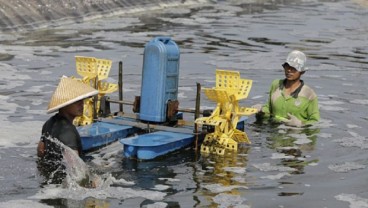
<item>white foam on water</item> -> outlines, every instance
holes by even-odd
[[[242,176],[238,176],[234,177],[231,179],[240,183],[246,183],[247,181],[246,177]]]
[[[22,60],[26,62],[34,62],[38,61],[38,63],[47,63],[55,58],[48,56],[39,56],[42,55],[48,55],[61,48],[57,46],[33,46],[35,47],[16,45],[3,45],[0,49],[0,53],[5,53],[13,55],[18,59]],[[21,79],[26,76],[28,76],[18,72],[17,76],[13,78],[20,79]],[[22,43],[17,42],[20,44]],[[22,65],[17,65],[20,66]]]
[[[50,75],[53,73],[50,71],[46,70],[42,70],[41,72],[40,70],[40,75]]]
[[[243,189],[248,189],[248,187],[246,186],[235,185],[231,185],[227,186],[222,184],[203,184],[202,186],[203,188],[208,190],[212,192],[213,193],[220,193],[230,191],[234,189],[242,188]]]
[[[9,102],[10,96],[2,95],[0,95],[0,115],[2,116],[2,120],[6,120],[8,119],[4,117],[9,114],[13,114],[15,113],[17,108],[20,107],[20,106],[14,103]]]
[[[159,184],[155,185],[153,189],[155,190],[162,191],[166,190],[170,188],[171,188],[171,187],[167,185],[166,185]]]
[[[192,87],[179,87],[179,91],[187,91],[191,92],[195,89]]]
[[[348,109],[345,108],[336,106],[332,106],[320,105],[320,109],[327,111],[344,111]]]
[[[112,183],[115,185],[119,185],[130,186],[135,185],[135,183],[131,181],[128,181],[122,178],[121,179],[117,179],[113,177],[112,178]]]
[[[366,165],[361,164],[354,162],[344,162],[346,163],[330,165],[329,164],[328,168],[333,171],[336,172],[342,172],[346,173],[352,170],[365,169],[366,167]]]
[[[1,80],[2,82],[6,82],[6,84],[2,84],[0,85],[0,89],[4,89],[7,90],[12,89],[16,87],[23,86],[25,83],[25,81],[31,79],[31,77],[27,75],[20,73],[19,72],[17,69],[12,66],[8,65],[9,64],[0,63],[0,68]],[[1,54],[1,50],[0,52]]]
[[[206,106],[202,105],[201,104],[200,109],[205,110],[213,110],[214,108],[214,106]]]
[[[23,147],[35,147],[40,137],[40,129],[42,128],[43,122],[35,121],[27,121],[16,123],[18,122],[11,122],[7,120],[4,116],[0,114],[1,131],[0,132],[0,148],[18,147],[20,145]]]
[[[277,150],[296,150],[301,149],[297,146],[291,146],[293,147],[289,146],[284,146],[286,147],[277,147]]]
[[[342,83],[343,86],[354,86],[353,83]]]
[[[240,61],[239,59],[233,60],[229,60],[229,58],[220,58],[216,56],[209,56],[213,59],[216,59],[211,61],[206,61],[207,64],[215,66],[218,68],[229,68],[235,70],[237,70],[244,69],[245,63],[241,62]]]
[[[175,23],[179,22],[187,26],[194,26],[204,24],[208,24],[209,22],[209,20],[205,18],[204,18],[199,17],[190,19],[186,18],[174,18],[176,19],[168,18],[160,18],[161,20],[169,22]]]
[[[93,47],[81,46],[70,46],[72,47],[63,48],[59,48],[58,51],[61,52],[71,52],[86,51],[97,52],[102,50],[98,49],[97,49]]]
[[[160,180],[165,180],[169,182],[180,182],[181,180],[180,179],[170,178],[157,178]]]
[[[152,204],[144,205],[141,207],[145,208],[164,208],[168,207],[168,204],[163,202],[156,202]]]
[[[289,155],[282,153],[272,153],[271,159],[291,159],[295,158],[295,156]]]
[[[345,137],[340,139],[336,139],[332,141],[339,143],[341,146],[350,147],[358,147],[362,149],[368,149],[368,139],[362,136],[355,132],[349,131],[348,132],[351,136],[349,137]]]
[[[255,100],[258,99],[265,97],[261,95],[257,95],[259,96],[254,96],[249,99]]]
[[[331,138],[332,136],[332,134],[328,133],[321,133],[317,136],[321,138]]]
[[[209,80],[205,78],[203,78],[203,82],[208,83],[210,83],[215,84],[216,82],[216,81],[212,79],[210,80]]]
[[[356,99],[349,101],[354,104],[367,105],[368,105],[368,99]]]
[[[191,12],[189,8],[176,7],[178,8],[173,8],[168,11],[168,13],[175,14],[186,14]]]
[[[238,174],[242,174],[246,173],[246,168],[244,167],[224,167],[223,170],[229,172],[237,173]]]
[[[291,133],[287,135],[291,137],[291,138],[298,139],[306,139],[309,137],[305,134],[295,133]]]
[[[351,208],[368,208],[368,199],[363,198],[358,196],[354,194],[349,194],[344,193],[337,195],[334,197],[338,200],[347,202],[351,205],[348,206]]]
[[[264,172],[275,171],[288,172],[292,171],[296,171],[296,169],[294,168],[286,167],[282,166],[278,166],[272,165],[269,163],[264,163],[260,164],[253,164],[253,166],[259,170]]]
[[[98,32],[98,31],[93,34],[91,34],[91,37],[96,38],[100,38],[107,37],[105,38],[116,40],[116,41],[123,40],[125,41],[126,36],[117,35],[113,36],[110,36],[111,34],[106,35],[105,30],[108,29],[116,29],[117,25],[122,28],[132,25],[137,24],[141,23],[140,22],[139,18],[135,17],[124,16],[124,22],[123,20],[122,22],[120,18],[106,18],[97,19],[94,21],[88,22],[84,22],[84,24],[76,23],[74,23],[66,25],[61,26],[61,28],[67,29],[71,32],[65,31],[60,32],[62,33],[56,33],[58,34],[62,34],[64,33],[69,34],[73,34],[78,31],[82,29],[90,29],[91,27],[98,26],[98,28],[103,31],[102,32]],[[112,24],[105,24],[107,19]],[[105,35],[101,34],[105,32]],[[115,39],[115,38],[119,38],[120,39]],[[127,34],[125,35],[129,35],[131,34]]]
[[[286,133],[286,130],[294,129],[295,130],[299,130],[303,129],[302,127],[298,127],[290,126],[284,124],[280,124],[277,128],[280,130],[278,132],[282,134]]]
[[[186,96],[184,92],[179,92],[177,96],[179,97],[177,98],[184,99],[189,97],[187,96]]]
[[[299,145],[312,143],[312,140],[311,140],[307,138],[298,138],[297,140],[292,143]]]
[[[29,106],[21,106],[11,101],[11,99],[14,97],[5,95],[0,95],[0,120],[1,124],[0,139],[0,148],[16,147],[20,145],[24,147],[34,147],[38,141],[40,136],[40,130],[44,122],[34,121],[12,122],[8,120],[8,116],[16,113],[18,109],[25,109],[28,113],[39,114],[43,114],[43,111],[31,111]],[[31,79],[31,77],[23,73],[19,73],[17,69],[11,66],[0,62],[0,72],[2,75],[2,80],[5,84],[0,85],[0,89],[7,90],[15,88],[24,85],[25,81]],[[18,100],[22,101],[22,99],[27,100],[32,105],[37,105],[41,104],[42,100],[38,98],[30,99],[29,97],[25,98],[18,97]],[[27,92],[41,92],[43,86],[34,86],[24,90]],[[23,119],[34,119],[30,116],[26,117],[20,117]],[[24,51],[19,53],[25,53]]]
[[[0,208],[22,208],[26,207],[39,208],[50,208],[55,206],[50,206],[37,202],[30,200],[25,200],[21,199],[23,200],[13,200],[5,202],[0,202]]]
[[[161,200],[167,195],[161,192],[148,190],[137,190],[130,188],[117,187],[113,187],[109,186],[110,187],[92,189],[80,187],[66,188],[60,186],[54,185],[48,185],[38,191],[38,193],[33,196],[29,197],[29,199],[39,199],[37,200],[46,199],[57,199],[62,198],[76,200],[82,200],[91,197],[98,199],[103,199],[112,198],[119,199],[138,198],[140,197],[152,200]]]
[[[346,125],[349,129],[358,128],[363,128],[359,126],[354,124],[346,124]]]
[[[274,175],[261,176],[260,178],[264,179],[277,180],[285,177],[286,176],[290,176],[290,174],[286,172],[281,172],[283,173],[279,173]]]
[[[334,123],[333,125],[332,120],[329,120],[321,118],[320,121],[312,125],[314,126],[311,127],[316,128],[329,128],[337,125],[335,124]]]
[[[247,208],[251,208],[243,203],[246,202],[246,198],[244,198],[239,195],[234,195],[225,193],[221,193],[213,197],[213,201],[218,204],[218,207],[221,208],[226,208],[230,207],[234,208],[238,207]]]
[[[323,100],[325,101],[320,100],[319,102],[318,100],[319,104],[326,105],[344,105],[345,103],[341,101],[331,100]]]
[[[317,166],[319,164],[316,162],[311,162],[313,163],[309,163],[308,166]]]

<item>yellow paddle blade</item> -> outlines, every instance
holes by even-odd
[[[112,62],[111,60],[103,59],[98,59],[94,57],[93,57],[76,56],[76,67],[77,73],[81,76],[85,78],[88,77],[88,79],[91,79],[97,77],[99,81],[100,80],[106,79],[108,77],[110,69],[111,69]]]
[[[230,102],[230,97],[228,91],[225,89],[216,89],[203,88],[205,94],[208,98],[210,100],[219,103]]]
[[[252,80],[245,79],[241,79],[240,76],[240,72],[236,71],[224,70],[216,70],[216,88],[214,89],[222,89],[227,91],[228,95],[233,95],[235,96],[235,100],[238,100],[247,98],[251,88],[252,84]]]
[[[244,116],[249,116],[254,114],[257,113],[257,109],[254,108],[240,107],[238,113],[237,111],[237,115]]]
[[[99,94],[105,94],[115,92],[117,89],[118,91],[118,84],[116,84],[104,82],[99,81],[98,84],[98,88]]]

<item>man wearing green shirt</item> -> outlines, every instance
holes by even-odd
[[[320,120],[320,116],[318,104],[318,99],[313,89],[308,86],[300,79],[307,69],[305,65],[307,59],[304,53],[299,51],[293,50],[295,51],[290,52],[283,66],[285,74],[285,79],[281,80],[274,80],[271,85],[269,97],[267,103],[263,105],[256,105],[253,107],[258,109],[257,117],[270,117],[279,122],[285,123],[285,125],[299,127],[310,125]]]

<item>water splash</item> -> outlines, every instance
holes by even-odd
[[[79,186],[90,187],[97,187],[102,185],[102,178],[97,175],[92,173],[84,162],[79,156],[76,151],[71,149],[63,144],[63,164],[65,165],[66,169],[66,178],[63,184],[70,188],[73,187]]]
[[[135,184],[124,179],[116,179],[111,173],[99,174],[95,173],[79,156],[76,151],[66,146],[55,139],[49,139],[49,140],[59,145],[62,149],[63,158],[62,163],[65,167],[65,172],[66,176],[62,184],[47,184],[35,195],[28,198],[33,199],[58,199],[83,200],[88,198],[103,199],[111,198],[122,199],[142,197],[152,200],[162,200],[166,194],[158,191],[144,190],[135,190],[131,188],[125,188]]]

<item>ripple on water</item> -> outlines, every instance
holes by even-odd
[[[281,172],[283,173],[280,173],[273,175],[262,176],[259,178],[272,180],[277,180],[285,177],[286,176],[290,176],[290,174],[286,172]]]
[[[263,163],[261,164],[253,164],[253,166],[261,171],[265,172],[274,171],[289,172],[296,171],[296,169],[294,168],[286,167],[282,166],[278,166],[272,165],[269,163]]]
[[[349,101],[354,104],[364,105],[368,105],[368,99],[356,99]]]
[[[354,162],[344,162],[346,163],[331,165],[330,165],[327,167],[335,172],[342,172],[346,173],[352,170],[363,169],[367,168],[365,167],[367,166]]]
[[[249,208],[249,206],[244,204],[246,201],[246,199],[245,198],[240,196],[241,195],[235,195],[223,193],[220,193],[213,198],[213,201],[219,205],[218,207],[232,207],[236,208],[238,207],[245,208]]]
[[[358,196],[354,194],[347,194],[343,193],[336,196],[334,197],[338,200],[347,202],[351,205],[348,207],[353,208],[367,208],[368,206],[368,199],[363,198]]]
[[[144,205],[141,207],[145,208],[164,208],[168,207],[168,204],[163,202],[156,202],[152,204]]]
[[[338,143],[342,146],[347,147],[358,147],[362,149],[368,149],[368,139],[362,136],[355,132],[349,131],[347,132],[351,135],[350,137],[346,137],[339,139],[335,139],[334,141]]]
[[[48,206],[44,204],[40,203],[30,200],[12,200],[10,201],[4,202],[0,202],[0,207],[18,208],[29,207],[46,208],[50,208],[54,206]]]
[[[212,192],[213,193],[220,193],[230,191],[234,189],[240,189],[238,188],[248,189],[248,187],[247,186],[233,185],[225,186],[222,184],[203,184],[202,187]]]

